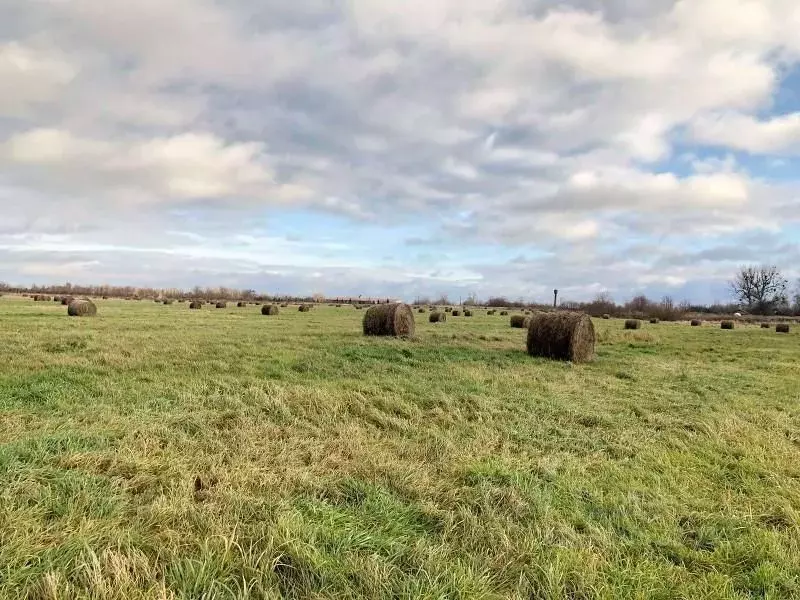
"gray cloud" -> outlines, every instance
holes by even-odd
[[[0,87],[0,206],[5,218],[0,234],[68,234],[70,243],[159,249],[175,274],[185,272],[183,241],[166,230],[199,236],[211,244],[229,244],[231,231],[264,236],[243,223],[263,211],[299,211],[334,215],[373,227],[423,227],[406,244],[431,239],[455,249],[480,244],[503,256],[512,248],[537,250],[542,273],[558,271],[576,295],[593,293],[600,286],[653,286],[662,267],[673,267],[666,284],[719,275],[707,270],[679,270],[689,262],[668,254],[669,243],[734,247],[731,238],[755,231],[783,232],[800,220],[797,182],[772,182],[731,160],[707,160],[674,167],[671,160],[676,140],[698,140],[721,148],[778,154],[796,151],[796,117],[764,119],[785,70],[795,65],[800,53],[795,27],[800,10],[791,0],[707,0],[632,4],[624,1],[413,0],[401,10],[374,0],[346,2],[210,1],[45,0],[27,3],[0,0]],[[380,270],[378,251],[369,266],[349,258],[350,276],[329,267],[321,274],[334,284],[350,281],[415,291],[438,286],[458,288],[457,276],[489,293],[493,286],[524,293],[537,265],[510,263],[507,271],[479,265],[420,276],[427,260],[418,259],[400,284]],[[601,265],[598,259],[644,236],[658,241],[664,257],[648,262],[641,281],[626,269],[626,258]],[[251,276],[263,266],[242,256],[225,264]],[[725,265],[725,253],[697,260]],[[134,264],[118,271],[139,277]],[[301,273],[302,264],[277,265]],[[99,274],[93,262],[86,276]]]

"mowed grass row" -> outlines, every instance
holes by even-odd
[[[302,314],[293,305],[276,316],[260,316],[259,307],[189,310],[187,304],[157,305],[151,302],[98,301],[98,318],[68,319],[64,307],[8,297],[0,299],[0,598],[788,598],[800,596],[800,335],[738,325],[734,331],[669,322],[625,332],[621,320],[597,320],[597,360],[580,366],[528,357],[524,330],[510,328],[508,318],[478,310],[472,318],[451,317],[443,324],[428,324],[427,314],[418,314],[415,340],[365,338],[360,330],[364,311],[321,306]]]

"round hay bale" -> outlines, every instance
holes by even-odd
[[[429,323],[437,323],[446,322],[446,313],[442,312],[432,312],[429,316]]]
[[[657,324],[661,321],[657,318],[652,318],[649,320],[650,324]]]
[[[185,303],[186,301],[186,300],[182,298],[177,301],[180,303]]]
[[[447,307],[444,309],[446,313],[451,313],[453,311],[452,307]]]
[[[455,317],[460,316],[461,312],[458,310],[452,310],[451,313],[451,315]]]
[[[241,301],[237,303],[237,307],[240,308],[244,308],[248,305],[246,304],[248,303],[244,302]]]
[[[588,314],[563,311],[548,313],[539,313],[534,315],[528,328],[527,349],[529,355],[560,360],[567,360],[577,363],[590,361],[594,357],[595,349],[595,330],[591,319]]]
[[[611,318],[609,314],[603,314],[601,319],[608,320]]]
[[[192,310],[200,310],[203,306],[202,302],[196,301],[192,301],[188,307]]]
[[[634,319],[625,320],[624,329],[629,330],[637,330],[641,328],[641,321]]]
[[[164,299],[163,302],[164,305],[172,305],[174,302],[174,300],[172,299]]]
[[[726,330],[733,330],[734,328],[734,322],[732,321],[722,321],[721,324],[721,329]]]
[[[279,309],[277,305],[268,305],[264,304],[261,309],[261,314],[267,316],[273,316],[279,314]]]
[[[760,327],[763,329],[768,329],[770,328],[770,324],[768,323],[761,323]]]
[[[498,314],[500,314],[500,316],[508,316],[509,314],[509,312],[507,311],[502,311]]]
[[[426,313],[426,309],[422,308],[419,308],[417,312],[420,314],[424,314]]]
[[[495,315],[497,311],[495,310],[489,310],[487,313],[487,315],[491,315],[491,316]]]
[[[222,302],[217,302],[216,305],[215,305],[217,309],[223,309],[227,307],[227,302],[220,301]]]
[[[777,324],[776,327],[776,332],[779,333],[786,334],[790,333],[790,326],[787,324]]]
[[[65,306],[69,306],[69,305],[74,299],[74,298],[70,296],[66,296],[61,298],[61,304]]]
[[[55,296],[53,299],[54,302],[56,303],[60,303],[61,301],[61,297],[59,296]]]
[[[692,327],[698,327],[702,325],[702,322],[699,320],[695,320],[697,319],[693,320],[690,323]]]
[[[531,319],[523,315],[512,315],[510,319],[510,326],[513,328],[526,328],[529,326]]]
[[[73,300],[68,306],[68,315],[75,317],[92,317],[97,315],[97,307],[88,299],[82,299],[80,300]]]
[[[110,296],[104,295],[102,296],[102,300],[108,300]]]
[[[471,317],[473,316],[473,312],[470,310],[464,310],[464,316],[467,317]]]
[[[415,329],[415,324],[412,309],[404,303],[395,303],[393,304],[384,304],[373,306],[367,310],[363,320],[363,334],[370,336],[395,336],[410,337],[414,335]]]
[[[299,312],[310,312],[311,308],[309,305],[303,304],[298,307]]]

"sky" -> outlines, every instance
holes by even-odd
[[[65,282],[173,287],[217,285],[275,293],[389,296],[509,297],[548,301],[557,287],[564,299],[587,300],[604,291],[620,302],[640,293],[702,302],[729,301],[727,284],[740,264],[775,263],[789,280],[800,280],[800,5],[796,0],[403,0],[136,0],[0,0],[0,281],[18,284]]]

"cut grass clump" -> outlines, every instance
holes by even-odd
[[[539,313],[533,317],[528,327],[527,350],[531,356],[543,357],[580,363],[592,360],[595,352],[595,332],[593,323],[588,314],[562,311],[550,313]]]
[[[362,327],[365,336],[388,336],[413,337],[415,330],[415,324],[412,310],[408,305],[401,303],[376,305],[370,308],[364,316]]]

